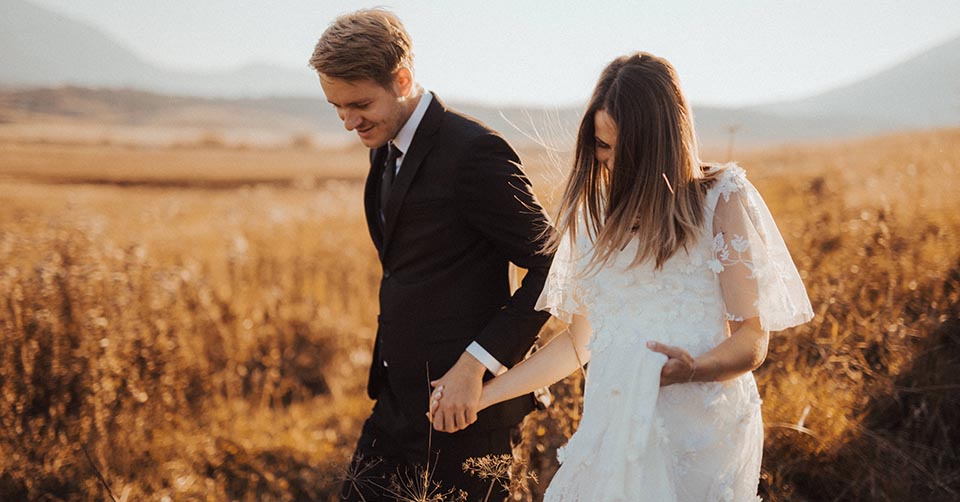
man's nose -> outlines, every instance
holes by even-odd
[[[362,121],[359,115],[360,114],[345,112],[342,118],[344,123],[345,130],[351,131],[355,129]]]

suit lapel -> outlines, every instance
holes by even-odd
[[[367,223],[370,234],[378,253],[382,256],[383,248],[383,235],[382,228],[379,217],[379,188],[383,170],[383,165],[385,161],[387,153],[387,147],[383,146],[370,151],[370,169],[366,181],[364,192],[364,204]]]
[[[406,152],[398,174],[394,181],[385,211],[385,221],[381,252],[381,258],[385,256],[392,234],[395,229],[398,216],[407,193],[424,159],[434,145],[433,136],[441,123],[446,110],[441,101],[434,95],[418,127],[408,152]]]

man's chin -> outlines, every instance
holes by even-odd
[[[362,144],[366,147],[372,149],[378,148],[384,145],[388,141],[378,138],[369,138],[359,137]]]

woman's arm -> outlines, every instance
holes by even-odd
[[[752,318],[741,322],[729,322],[732,335],[714,348],[695,359],[684,349],[649,341],[648,346],[651,350],[665,354],[669,358],[661,372],[661,387],[677,383],[722,381],[734,378],[758,368],[765,360],[769,338],[769,332],[763,330],[760,324],[759,318]]]
[[[590,353],[587,348],[592,330],[587,318],[575,314],[569,328],[553,338],[541,349],[505,373],[487,382],[484,386],[479,405],[480,409],[532,392],[537,389],[558,381],[580,368],[589,361]]]

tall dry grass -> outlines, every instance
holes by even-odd
[[[379,268],[362,219],[359,178],[335,173],[329,181],[309,167],[258,173],[254,164],[276,165],[305,153],[252,151],[95,149],[6,144],[0,172],[0,497],[4,500],[110,500],[106,484],[118,500],[331,500],[370,404],[363,392],[374,327]],[[960,222],[955,199],[960,190],[960,130],[947,130],[850,143],[745,153],[740,161],[769,204],[804,277],[817,317],[812,323],[774,336],[767,363],[757,372],[768,427],[761,492],[767,500],[955,500],[960,492],[960,440],[956,423],[960,404]],[[516,500],[537,500],[556,468],[554,452],[575,429],[580,414],[581,378],[576,375],[554,386],[555,405],[528,418],[515,456],[539,479],[516,483]],[[138,156],[145,164],[182,166],[167,175],[156,169],[123,187],[124,173],[109,162],[133,162]],[[532,162],[539,193],[549,202],[558,174]],[[243,159],[243,183],[229,183],[231,159]],[[307,171],[312,184],[256,181],[302,179]],[[163,180],[197,178],[201,183],[172,185]],[[30,165],[45,165],[41,178],[31,177]]]
[[[123,188],[107,185],[43,185],[19,181],[0,184],[6,209],[0,218],[0,288],[1,292],[0,405],[0,500],[103,500],[108,495],[96,474],[99,469],[117,497],[132,500],[298,500],[323,498],[331,489],[323,469],[354,441],[345,431],[357,429],[368,404],[360,397],[372,339],[378,264],[367,244],[354,182],[326,181],[320,190],[266,187],[214,190],[207,189]]]

